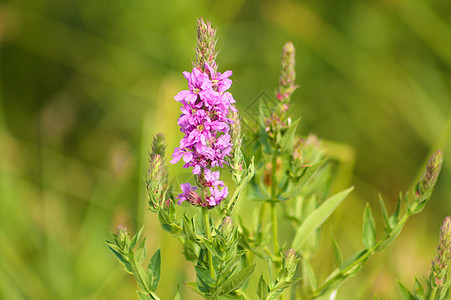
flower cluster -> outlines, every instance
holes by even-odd
[[[188,82],[189,90],[183,90],[173,98],[182,104],[180,117],[178,121],[181,130],[185,135],[173,153],[171,163],[175,163],[183,159],[185,168],[193,167],[193,174],[199,175],[199,184],[204,188],[208,188],[210,195],[205,195],[203,204],[200,196],[194,191],[198,188],[186,183],[181,185],[183,193],[178,196],[179,204],[187,199],[191,204],[214,206],[227,196],[228,191],[223,182],[219,180],[219,172],[211,172],[211,168],[224,166],[226,156],[230,156],[232,148],[230,132],[231,121],[227,114],[235,109],[231,104],[235,102],[231,94],[227,91],[230,87],[232,82],[229,78],[232,74],[231,70],[223,73],[215,72],[216,66],[214,61],[211,65],[205,62],[205,72],[195,66],[191,73],[187,72],[183,73]]]

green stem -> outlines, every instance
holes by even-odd
[[[276,203],[272,202],[271,205],[271,211],[272,225],[273,243],[274,253],[276,257],[279,253],[278,235],[277,216],[276,207]]]
[[[438,289],[437,287],[434,287],[431,293],[431,295],[429,299],[432,300],[434,300]]]
[[[278,234],[277,221],[276,204],[277,180],[276,176],[277,158],[276,154],[273,154],[272,161],[272,166],[271,187],[271,211],[272,225],[273,243],[274,253],[277,257],[279,253]]]
[[[203,207],[202,209],[202,213],[204,225],[204,229],[208,240],[211,241],[211,230],[210,226],[208,210],[207,207]],[[212,279],[215,279],[215,271],[213,263],[212,254],[209,250],[207,250],[207,254],[208,260],[209,265],[210,275]]]
[[[257,229],[257,233],[260,240],[262,236],[262,231],[264,216],[265,215],[266,207],[267,203],[262,201],[260,209],[258,225]]]

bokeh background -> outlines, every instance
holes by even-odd
[[[314,133],[328,142],[331,155],[342,164],[337,189],[355,185],[356,189],[334,217],[338,241],[346,256],[361,248],[361,222],[364,205],[368,201],[377,212],[377,194],[381,193],[393,209],[399,191],[410,188],[432,150],[441,148],[445,155],[444,167],[432,199],[422,214],[409,220],[405,230],[391,248],[370,260],[365,271],[346,283],[336,299],[369,299],[375,292],[383,299],[398,299],[395,278],[412,288],[414,276],[427,276],[443,218],[451,213],[451,75],[451,2],[446,0],[320,1],[256,1],[234,0],[227,1],[79,0],[9,0],[0,4],[0,299],[137,299],[134,280],[123,271],[104,243],[116,226],[122,223],[133,231],[144,224],[151,253],[162,245],[163,270],[159,293],[163,299],[173,299],[178,282],[192,278],[192,268],[184,263],[178,243],[160,229],[156,216],[147,211],[143,179],[146,173],[147,155],[152,135],[162,130],[168,138],[168,156],[182,135],[177,129],[178,105],[172,97],[187,84],[180,72],[190,69],[196,43],[195,20],[202,16],[218,28],[219,70],[234,70],[232,92],[244,118],[248,106],[263,91],[271,96],[278,82],[281,48],[286,41],[292,41],[297,50],[297,78],[302,87],[294,94],[292,114],[301,116],[301,134]],[[187,287],[181,287],[185,299],[198,299]],[[171,166],[171,175],[183,172],[180,166]],[[318,272],[325,276],[328,269]]]

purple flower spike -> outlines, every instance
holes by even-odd
[[[227,115],[237,110],[231,105],[236,102],[228,91],[233,81],[228,78],[232,75],[232,71],[227,71],[223,73],[217,72],[217,66],[214,60],[216,53],[214,49],[215,40],[213,36],[215,32],[208,23],[198,20],[198,39],[197,60],[191,72],[182,72],[188,83],[188,90],[181,91],[173,98],[182,104],[181,114],[178,120],[179,129],[184,135],[180,142],[180,146],[175,149],[170,162],[174,164],[183,159],[185,168],[193,168],[192,173],[198,176],[200,187],[206,191],[205,199],[201,199],[190,184],[186,183],[181,186],[183,193],[178,196],[179,204],[187,199],[191,204],[211,207],[220,203],[228,194],[228,190],[219,179],[220,173],[210,171],[214,167],[223,167],[232,150],[231,137],[229,132],[233,122]]]

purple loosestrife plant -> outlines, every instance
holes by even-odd
[[[291,299],[333,299],[342,283],[359,272],[368,259],[391,244],[400,233],[409,217],[423,211],[437,181],[443,160],[441,151],[435,152],[412,193],[401,194],[396,210],[390,216],[385,207],[384,200],[380,198],[381,213],[384,224],[383,234],[377,238],[376,224],[369,203],[363,213],[362,240],[364,248],[344,261],[337,243],[332,239],[336,268],[320,283],[314,258],[318,251],[322,225],[350,193],[352,188],[330,195],[335,177],[333,164],[340,164],[340,160],[327,159],[323,141],[312,135],[299,135],[297,131],[301,119],[292,120],[288,112],[293,92],[297,89],[295,67],[295,49],[291,42],[285,44],[282,51],[281,76],[272,103],[258,103],[258,117],[254,122],[240,118],[233,96],[228,91],[231,86],[231,71],[218,73],[215,30],[200,18],[197,23],[197,50],[192,72],[182,72],[188,83],[188,89],[180,91],[174,98],[181,106],[181,114],[177,121],[183,136],[170,161],[174,164],[182,160],[185,168],[192,168],[196,184],[186,183],[172,187],[165,158],[166,143],[163,134],[157,134],[153,140],[146,183],[150,210],[157,214],[163,229],[170,232],[181,242],[186,260],[194,263],[195,281],[184,284],[205,299],[256,299],[248,292],[247,281],[254,273],[257,264],[264,264],[269,269],[260,275],[256,290],[259,300],[281,300],[290,291]],[[161,256],[158,249],[144,268],[146,260],[145,238],[140,242],[141,230],[133,237],[123,228],[113,235],[114,241],[106,243],[128,273],[133,274],[138,284],[140,299],[150,300],[157,299],[157,287],[160,277]],[[447,271],[450,254],[450,229],[451,219],[447,218],[442,228],[441,240],[433,265],[426,294],[417,281],[418,290],[413,294],[399,283],[403,299],[436,299],[436,295],[442,299],[447,296]],[[236,185],[232,194],[222,179],[220,171],[225,169],[229,170]],[[283,236],[278,236],[279,228],[290,228]],[[245,190],[245,199],[238,201],[240,193]],[[179,207],[185,200],[192,206]],[[243,130],[247,138],[243,143]],[[175,299],[182,299],[179,292]],[[242,204],[242,209],[233,209]],[[322,264],[326,262],[321,256]]]

